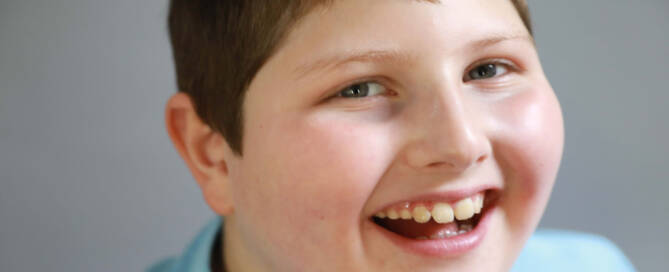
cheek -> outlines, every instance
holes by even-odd
[[[306,250],[309,246],[300,245],[304,240],[321,248],[326,244],[349,245],[353,243],[341,243],[342,239],[354,241],[359,232],[361,210],[376,184],[384,172],[384,164],[388,164],[389,154],[388,143],[390,135],[383,127],[365,125],[355,121],[326,115],[322,116],[315,115],[308,118],[274,118],[271,124],[249,128],[245,140],[248,144],[244,151],[244,174],[238,179],[246,183],[240,190],[240,209],[244,209],[253,214],[262,214],[264,224],[273,226],[265,231],[271,240],[281,239],[279,244]]]
[[[534,216],[538,220],[549,197],[560,163],[563,145],[563,123],[560,108],[556,98],[551,88],[547,85],[546,87],[524,92],[516,96],[510,97],[496,108],[494,114],[497,118],[496,134],[494,138],[497,152],[496,156],[501,163],[506,182],[508,203],[513,205],[512,209],[520,210],[529,209],[529,215]],[[526,220],[516,221],[521,222]]]
[[[288,185],[297,182],[300,188],[294,191],[294,200],[305,207],[310,207],[309,212],[328,217],[334,217],[338,220],[353,220],[357,224],[358,215],[368,197],[383,173],[384,158],[388,152],[387,148],[388,134],[381,132],[382,128],[335,118],[321,118],[315,117],[305,122],[300,122],[286,127],[283,133],[286,137],[281,148],[283,153],[290,154],[291,159],[282,164],[283,169],[277,169],[277,176],[285,176],[290,177],[284,185]]]

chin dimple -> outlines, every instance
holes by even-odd
[[[433,219],[435,223],[444,224],[456,221],[464,221],[472,218],[476,214],[481,213],[484,201],[484,194],[480,193],[473,196],[461,199],[454,203],[438,202],[427,202],[405,203],[396,207],[390,207],[374,215],[374,217],[381,219],[402,220],[413,220],[418,223],[426,223]]]

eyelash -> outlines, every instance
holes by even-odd
[[[486,80],[497,78],[504,76],[511,72],[515,72],[519,70],[519,69],[515,64],[510,61],[503,59],[486,59],[486,60],[477,62],[468,68],[467,68],[463,76],[463,82],[475,81],[477,80],[481,81]],[[502,67],[507,71],[501,74],[495,74],[488,78],[478,79],[474,79],[470,78],[470,73],[476,69],[486,65],[494,65],[497,67]],[[347,91],[353,87],[358,86],[365,84],[377,84],[383,88],[387,90],[387,88],[381,83],[375,80],[371,80],[362,80],[346,85],[346,87],[340,89],[332,98],[354,99],[368,99],[374,96],[356,97],[351,97],[343,96],[342,92]]]
[[[510,72],[515,72],[519,70],[517,66],[512,62],[508,60],[502,59],[488,59],[483,61],[477,62],[468,68],[463,76],[463,82],[467,82],[472,80],[476,80],[478,79],[471,79],[469,74],[477,68],[482,67],[488,65],[494,65],[497,67],[504,67],[506,70],[506,72],[501,74],[496,74],[489,78],[479,79],[478,80],[485,80],[493,78],[496,78],[504,76]]]

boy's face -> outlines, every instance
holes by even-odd
[[[557,100],[542,71],[536,51],[522,22],[509,0],[447,1],[439,4],[413,1],[337,1],[330,7],[313,11],[296,26],[279,49],[260,70],[249,87],[244,106],[243,156],[227,158],[234,213],[226,219],[227,256],[276,271],[507,271],[538,222],[546,204],[558,169],[563,143],[562,117]],[[449,223],[417,223],[426,215],[421,205],[441,220],[449,220],[448,208],[433,210],[441,202],[454,209],[456,221]],[[476,195],[484,196],[482,211],[472,219],[467,198],[471,196],[476,210]],[[406,206],[413,219],[400,219]],[[399,219],[389,219],[392,210],[398,213]],[[375,218],[381,211],[387,215],[385,219]]]

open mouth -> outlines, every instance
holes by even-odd
[[[409,239],[420,240],[434,240],[454,238],[468,233],[475,229],[488,210],[493,206],[497,198],[497,194],[490,190],[487,190],[465,198],[452,202],[427,201],[415,202],[409,202],[388,208],[372,216],[372,221],[376,224],[389,231]]]

